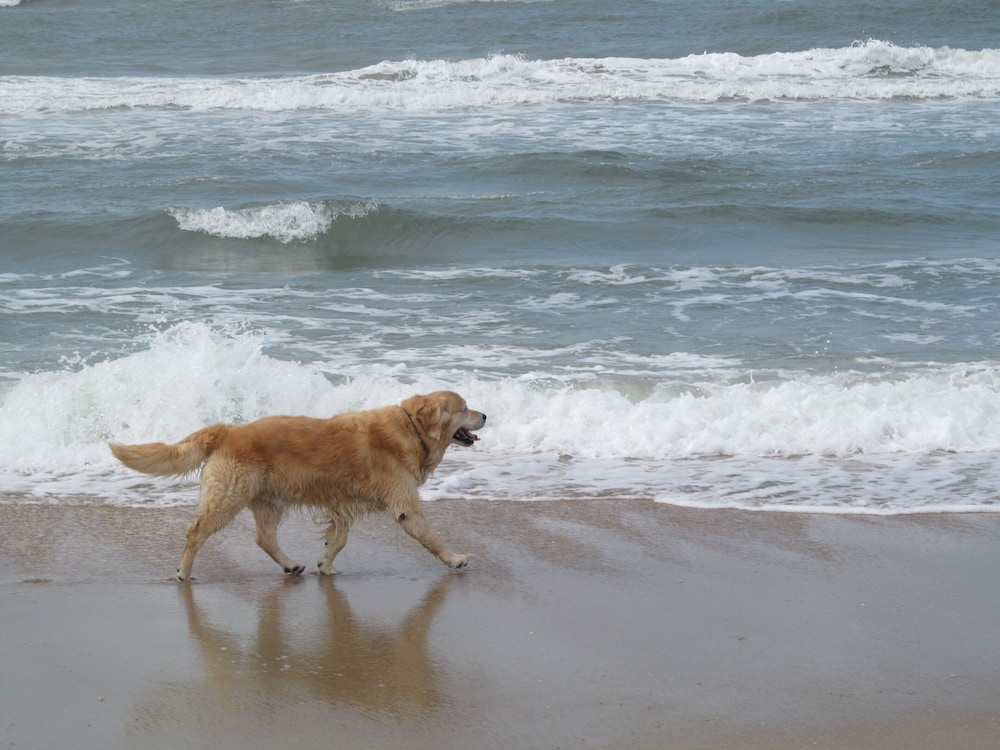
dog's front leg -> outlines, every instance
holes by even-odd
[[[438,534],[419,510],[413,510],[408,512],[398,512],[395,517],[407,534],[418,541],[430,552],[451,568],[464,568],[468,563],[468,556],[463,554],[455,554],[448,550]]]

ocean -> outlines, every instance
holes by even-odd
[[[0,0],[0,503],[193,505],[196,479],[152,480],[116,464],[106,442],[176,441],[204,424],[285,413],[319,416],[395,403],[416,392],[455,389],[490,417],[474,449],[453,448],[422,492],[425,500],[528,501],[622,497],[694,507],[789,512],[897,514],[1000,511],[1000,10],[995,2],[819,0],[663,1],[315,0]]]

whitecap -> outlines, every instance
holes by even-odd
[[[746,56],[730,52],[707,53],[679,58],[587,58],[531,59],[522,55],[502,54],[459,60],[387,60],[360,69],[317,74],[251,78],[34,77],[30,76],[0,76],[0,112],[7,114],[133,108],[266,111],[419,112],[473,108],[608,102],[813,101],[1000,97],[1000,49],[967,50],[950,48],[900,47],[877,39],[848,46]]]
[[[181,208],[177,207],[168,209],[168,213],[175,219],[182,230],[203,233],[219,237],[242,239],[268,237],[284,244],[314,240],[329,230],[335,220],[342,216],[353,218],[363,217],[378,207],[375,203],[357,204],[339,208],[326,202],[299,202],[231,209],[220,206],[210,209]]]

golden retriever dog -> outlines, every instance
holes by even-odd
[[[484,427],[487,415],[469,409],[464,399],[456,393],[445,391],[407,398],[400,405],[337,415],[326,419],[291,416],[266,417],[243,425],[217,424],[201,429],[174,444],[154,443],[132,445],[110,444],[111,451],[125,466],[152,475],[181,475],[201,469],[198,514],[187,529],[186,544],[176,576],[179,581],[190,581],[194,558],[208,537],[226,526],[243,508],[250,508],[256,522],[256,543],[290,575],[300,575],[306,567],[291,560],[277,544],[277,530],[285,511],[292,507],[305,508],[328,524],[324,534],[325,548],[317,564],[320,575],[336,574],[332,561],[345,546],[352,521],[373,512],[388,511],[407,533],[452,569],[467,566],[468,556],[450,552],[421,511],[418,489],[441,461],[449,445],[471,446],[480,438],[471,431]]]

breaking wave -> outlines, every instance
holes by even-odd
[[[62,496],[104,496],[125,504],[194,502],[191,482],[163,481],[158,487],[118,467],[106,449],[106,441],[177,440],[206,423],[247,421],[271,413],[299,413],[318,416],[398,402],[412,393],[453,387],[491,417],[476,451],[451,451],[446,470],[425,489],[427,499],[456,496],[522,500],[604,495],[644,497],[663,502],[704,506],[856,513],[999,510],[996,493],[1000,445],[1000,371],[995,367],[943,367],[893,376],[789,374],[766,382],[705,381],[695,386],[664,382],[639,395],[629,388],[629,379],[569,382],[528,375],[517,378],[360,362],[335,368],[284,361],[266,354],[266,333],[218,329],[202,323],[187,323],[150,333],[145,349],[105,362],[67,365],[65,370],[25,375],[0,390],[0,439],[7,448],[0,460],[0,476],[7,490],[47,502]]]
[[[327,232],[339,217],[361,218],[379,209],[376,203],[355,204],[339,207],[327,202],[300,202],[284,203],[253,207],[230,209],[221,206],[208,209],[182,208],[172,208],[167,211],[177,222],[180,229],[225,238],[244,239],[269,238],[283,244],[313,240]]]
[[[541,60],[506,54],[463,60],[418,60],[386,61],[357,70],[313,75],[248,78],[73,78],[10,76],[0,79],[0,112],[7,114],[125,108],[180,108],[196,110],[303,111],[435,111],[451,109],[619,101],[711,102],[722,101],[791,101],[917,99],[1000,96],[1000,49],[972,51],[947,47],[901,47],[885,41],[871,40],[840,48],[825,48],[747,56],[731,53],[708,53],[673,59],[614,58],[572,58]]]

